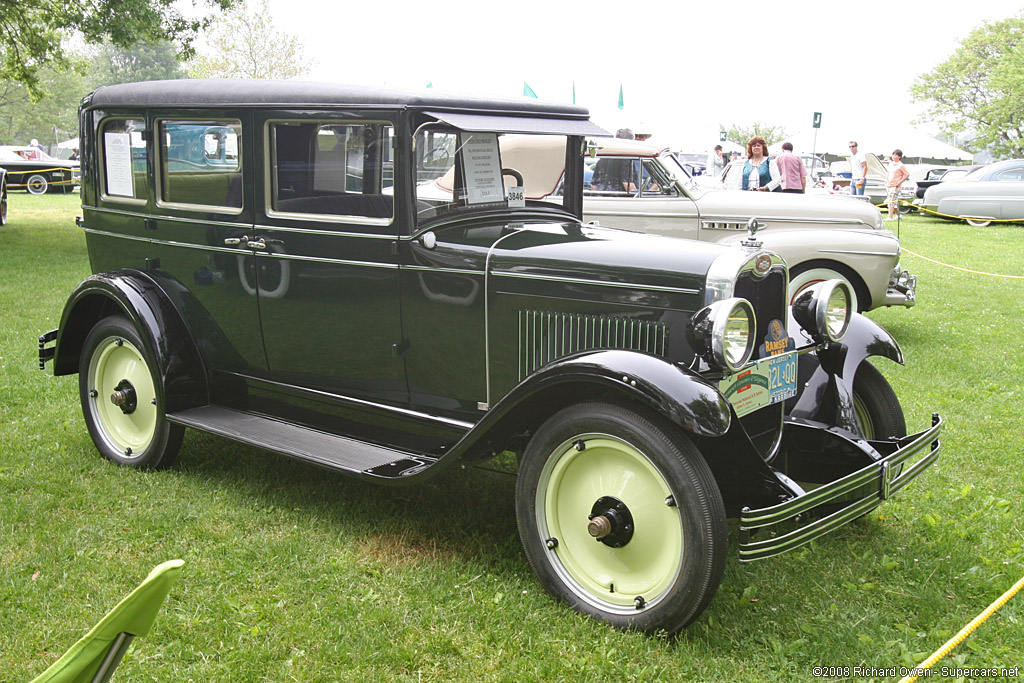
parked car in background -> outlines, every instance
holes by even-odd
[[[31,194],[40,195],[50,191],[70,193],[80,181],[80,162],[76,161],[57,159],[34,147],[20,146],[0,146],[0,167],[7,171],[10,189],[23,189]]]
[[[946,217],[963,219],[973,226],[984,227],[996,220],[1024,220],[1024,158],[997,162],[978,168],[955,180],[944,181],[926,190],[918,205],[925,210]]]
[[[614,163],[631,175],[615,190],[592,184],[584,188],[584,220],[656,234],[734,245],[744,240],[748,220],[755,218],[764,226],[758,235],[767,247],[783,256],[790,268],[790,301],[806,288],[824,280],[839,279],[850,284],[857,310],[868,310],[885,306],[913,306],[916,301],[916,278],[900,266],[900,241],[885,225],[877,208],[843,195],[823,196],[712,190],[706,189],[687,173],[673,154],[649,143],[611,138],[591,138],[588,143],[597,162],[592,179],[597,177],[602,164]],[[536,168],[535,184],[527,188],[527,196],[541,198],[561,192],[564,165],[556,142],[508,136],[502,139],[502,156],[514,160],[513,166]],[[438,182],[450,184],[451,177]]]
[[[739,516],[737,558],[745,562],[781,555],[862,517],[903,489],[939,458],[942,419],[932,414],[910,435],[897,394],[868,357],[905,361],[897,342],[874,321],[853,311],[851,286],[835,278],[808,288],[790,305],[787,264],[761,244],[756,224],[744,226],[742,243],[726,246],[587,225],[583,220],[583,153],[586,135],[601,135],[582,107],[523,98],[500,100],[289,81],[178,80],[105,86],[83,99],[80,118],[84,160],[81,222],[93,272],[71,292],[57,328],[41,335],[38,360],[59,375],[76,374],[84,420],[97,451],[115,464],[143,469],[170,466],[188,427],[371,483],[399,487],[419,484],[453,468],[510,452],[518,469],[512,509],[526,556],[543,588],[575,609],[620,628],[672,633],[692,622],[711,602],[730,556],[727,514]],[[513,136],[549,151],[560,169],[552,174],[544,158],[504,151],[501,140]],[[651,186],[677,187],[662,165],[648,160]],[[323,129],[345,142],[338,154],[315,143]],[[852,219],[843,224],[857,234],[873,230]],[[362,158],[357,175],[341,153]],[[434,513],[416,505],[409,517]]]
[[[691,176],[700,176],[705,174],[707,165],[708,153],[693,153],[675,152],[674,155],[681,165],[689,172]]]
[[[910,175],[909,179],[914,181],[916,187],[914,195],[918,198],[923,197],[924,192],[927,188],[939,183],[943,175],[948,171],[957,167],[946,165],[920,164],[905,164]]]

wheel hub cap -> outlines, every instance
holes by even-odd
[[[603,496],[594,503],[589,518],[588,533],[597,540],[612,548],[619,548],[624,546],[632,539],[634,528],[633,518],[627,506],[620,500],[611,496]]]
[[[112,404],[119,407],[124,414],[128,415],[135,411],[137,404],[137,398],[135,390],[131,383],[127,379],[123,379],[117,386],[110,398]]]

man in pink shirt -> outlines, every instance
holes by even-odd
[[[789,142],[784,142],[782,146],[784,152],[775,159],[782,179],[782,192],[795,193],[804,193],[806,184],[806,171],[802,159],[793,153],[793,145]]]

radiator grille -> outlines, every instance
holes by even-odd
[[[580,351],[598,349],[627,349],[645,352],[665,357],[667,353],[668,327],[665,323],[639,320],[631,318],[521,310],[519,314],[519,379],[521,380],[544,365],[558,358]]]

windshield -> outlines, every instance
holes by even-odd
[[[983,166],[972,171],[957,180],[966,181],[975,181],[980,180],[983,175],[987,172],[988,168]]]
[[[422,127],[417,134],[415,152],[417,213],[420,222],[444,215],[492,209],[520,209],[553,201],[561,206],[561,197],[551,198],[562,177],[566,158],[566,137],[555,135],[534,135],[463,131],[437,124]]]

